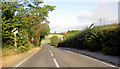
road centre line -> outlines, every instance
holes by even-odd
[[[52,52],[50,51],[52,50],[48,49],[50,53]]]
[[[60,67],[58,63],[54,57],[53,60],[57,68],[59,68]],[[50,49],[48,49],[51,55],[52,57],[53,55],[53,54]]]
[[[58,63],[54,57],[53,60],[57,68],[59,68],[60,67]]]
[[[51,53],[51,56],[53,56],[53,53]]]

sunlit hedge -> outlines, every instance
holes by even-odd
[[[59,43],[58,47],[68,47],[82,49],[91,51],[95,52],[98,51],[96,52],[101,52],[105,54],[110,55],[119,56],[120,54],[119,55],[120,45],[120,27],[116,25],[114,27],[114,23],[113,25],[97,26],[91,29],[89,29],[89,28],[85,30],[82,32],[76,34],[72,34],[69,36],[69,35],[65,35],[64,40],[63,42]],[[72,35],[74,36],[70,37]]]

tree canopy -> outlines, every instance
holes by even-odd
[[[34,45],[36,46],[40,46],[41,42],[42,39],[45,38],[45,35],[49,34],[49,24],[48,26],[49,21],[47,20],[49,12],[53,11],[54,9],[55,11],[55,6],[45,5],[41,7],[40,4],[44,3],[42,1],[36,2],[38,1],[32,1],[34,2],[23,0],[23,3],[19,2],[20,1],[16,2],[8,2],[2,1],[2,38],[3,48],[5,47],[14,46],[14,38],[12,30],[15,28],[19,31],[17,34],[17,44],[18,48],[20,46],[27,46],[25,47],[29,46],[26,44],[30,41],[31,37],[34,37],[35,40]]]

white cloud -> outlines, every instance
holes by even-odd
[[[70,30],[79,30],[84,29],[89,26],[94,22],[98,23],[100,22],[99,19],[102,19],[102,22],[100,23],[110,23],[117,22],[118,20],[118,12],[117,14],[118,10],[118,3],[116,2],[97,2],[97,6],[95,8],[94,7],[92,11],[88,11],[87,9],[82,11],[80,9],[80,13],[79,14],[73,13],[70,14],[70,12],[64,12],[64,11],[60,13],[64,13],[60,15],[59,13],[58,15],[58,11],[56,8],[56,11],[54,11],[48,15],[50,15],[50,18],[48,19],[50,22],[49,27],[50,25],[51,32],[55,32],[53,31],[60,32],[64,32]],[[107,1],[109,0],[104,0]],[[76,15],[71,15],[74,14]],[[92,10],[92,7],[91,8]]]
[[[81,11],[79,17],[80,22],[82,20],[92,20],[92,22],[97,22],[98,23],[101,18],[103,22],[106,23],[117,23],[118,21],[118,3],[116,2],[102,2],[100,3],[99,3],[95,9],[91,11]]]
[[[42,0],[45,2],[118,2],[120,0]]]

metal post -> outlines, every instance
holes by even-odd
[[[32,40],[32,44],[33,46],[33,42]]]

